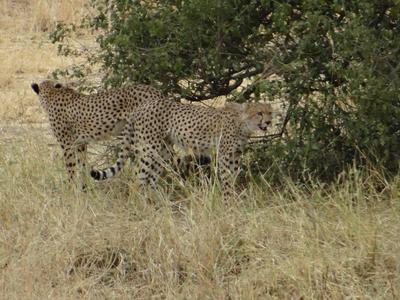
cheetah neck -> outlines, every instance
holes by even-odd
[[[247,138],[248,138],[252,135],[253,131],[253,130],[248,120],[248,118],[247,114],[242,114],[241,117],[241,131],[243,135]]]

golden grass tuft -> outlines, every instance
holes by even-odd
[[[19,131],[20,142],[0,144],[0,216],[1,221],[0,250],[0,281],[2,285],[2,296],[6,298],[124,298],[147,299],[153,297],[172,299],[192,298],[196,299],[319,298],[337,299],[346,298],[397,299],[400,294],[400,207],[399,202],[400,178],[388,183],[378,177],[365,177],[355,170],[342,183],[324,187],[319,185],[306,189],[288,181],[287,186],[277,190],[264,183],[251,183],[246,192],[225,207],[206,183],[194,184],[189,180],[185,182],[185,191],[176,187],[174,192],[167,189],[158,193],[150,203],[138,192],[128,169],[119,178],[103,184],[90,184],[86,193],[72,189],[65,184],[66,176],[58,149],[47,145],[54,142],[44,130]]]

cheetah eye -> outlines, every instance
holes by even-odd
[[[53,86],[56,88],[60,88],[63,86],[59,83],[57,83]]]
[[[255,115],[262,116],[262,112],[257,112],[257,114]]]

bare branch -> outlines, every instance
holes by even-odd
[[[201,101],[227,95],[239,87],[242,83],[244,79],[257,75],[261,74],[261,78],[265,79],[274,74],[279,74],[280,68],[275,67],[272,62],[262,65],[263,64],[252,65],[248,64],[241,66],[242,69],[238,71],[230,70],[223,76],[221,78],[223,79],[212,78],[208,78],[200,82],[196,83],[197,87],[196,92],[191,95],[185,96],[184,95],[184,99],[191,101]],[[235,81],[232,84],[231,81]]]
[[[239,78],[241,79],[236,79],[234,83],[222,88],[219,88],[215,90],[213,90],[201,95],[197,94],[188,96],[186,96],[183,98],[189,101],[201,101],[214,98],[219,96],[223,96],[228,94],[237,88],[242,84],[243,80],[243,79]]]
[[[238,79],[238,78],[242,79],[246,78],[262,73],[264,70],[264,66],[260,65],[257,66],[249,69],[247,69],[243,70],[231,76],[232,79]]]

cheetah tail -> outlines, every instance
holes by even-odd
[[[101,181],[113,177],[119,173],[122,169],[127,158],[122,153],[116,162],[116,163],[109,167],[103,170],[91,170],[90,174],[93,179],[97,181]]]
[[[97,181],[100,181],[113,177],[119,173],[122,169],[125,163],[129,156],[132,142],[133,142],[132,135],[128,134],[130,129],[128,126],[128,129],[124,135],[123,139],[122,148],[120,152],[119,151],[119,156],[115,164],[103,170],[91,170],[90,174],[93,179]]]

